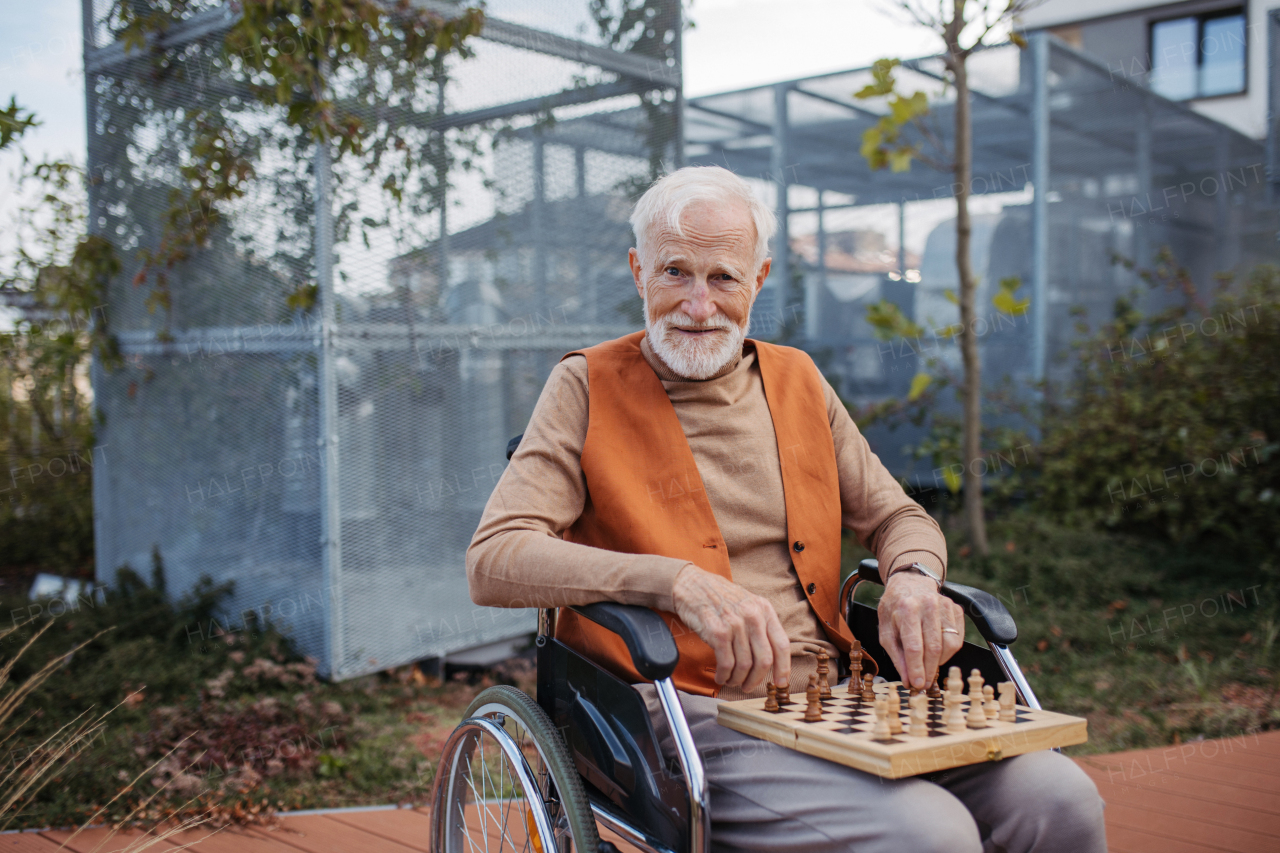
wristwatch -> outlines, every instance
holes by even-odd
[[[910,564],[896,567],[890,570],[884,579],[886,586],[889,579],[895,574],[902,571],[912,571],[925,576],[936,582],[940,591],[943,583],[942,579],[933,571],[918,562]]]

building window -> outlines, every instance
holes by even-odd
[[[1151,89],[1173,101],[1243,93],[1246,87],[1246,25],[1243,7],[1160,21],[1151,24]]]

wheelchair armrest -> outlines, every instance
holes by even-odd
[[[574,612],[619,635],[625,642],[637,672],[644,678],[654,681],[669,677],[678,663],[679,654],[670,629],[662,618],[654,611],[644,607],[608,602],[570,607]]]
[[[962,607],[987,642],[1008,646],[1017,639],[1017,628],[1012,616],[1002,602],[990,593],[965,585],[949,582],[945,582],[940,592]],[[857,575],[859,580],[882,584],[877,560],[866,559],[860,562]]]

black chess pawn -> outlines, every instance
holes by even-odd
[[[817,675],[821,701],[829,701],[832,697],[832,693],[829,682],[829,655],[824,651],[820,651],[817,655]]]
[[[927,694],[930,699],[940,699],[942,695],[942,692],[938,684],[940,668],[934,672],[935,674],[927,690]]]
[[[823,711],[821,706],[820,689],[817,683],[818,678],[816,674],[811,674],[806,692],[807,708],[803,719],[806,722],[820,722],[823,718]]]
[[[777,694],[777,687],[773,684],[769,682],[766,686],[766,697],[764,707],[764,711],[772,713],[778,713],[782,710],[778,703]]]

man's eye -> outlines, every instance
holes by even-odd
[[[665,272],[669,275],[676,276],[680,275],[680,270],[675,267],[666,267]]]

